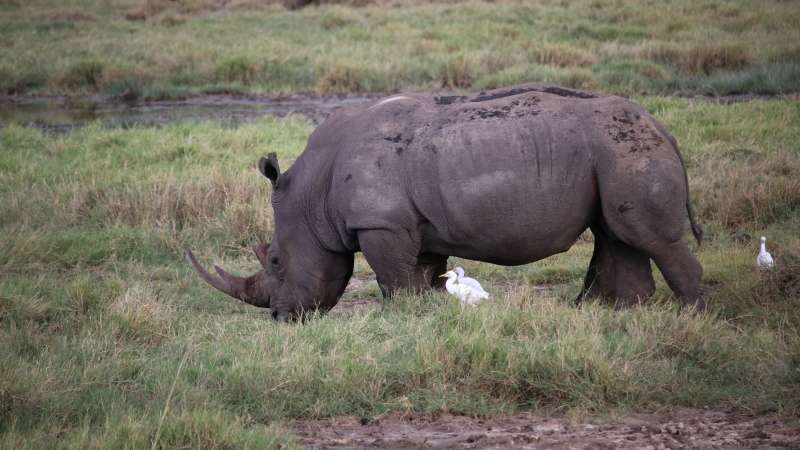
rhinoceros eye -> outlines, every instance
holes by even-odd
[[[279,261],[278,257],[274,256],[270,258],[270,263],[273,268],[279,268]]]

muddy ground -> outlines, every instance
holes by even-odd
[[[724,448],[800,449],[800,419],[775,416],[753,416],[726,412],[683,409],[666,414],[656,415],[637,414],[618,419],[588,419],[580,421],[527,414],[487,419],[479,419],[443,414],[428,416],[395,413],[371,420],[353,417],[318,420],[299,420],[289,426],[297,436],[302,447],[313,449],[359,449],[380,448],[403,449],[496,449],[505,448],[528,449],[701,449]]]

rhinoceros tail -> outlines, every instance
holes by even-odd
[[[703,235],[703,231],[699,224],[697,223],[695,215],[692,207],[687,188],[687,210],[691,226],[692,232],[699,246],[702,244]],[[688,182],[687,185],[688,188]]]
[[[699,246],[702,246],[703,230],[697,222],[692,205],[690,196],[689,187],[688,176],[685,162],[680,151],[679,151],[676,140],[671,135],[667,134],[680,161],[683,169],[686,189],[686,205],[688,217],[692,232]]]

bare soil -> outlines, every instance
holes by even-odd
[[[311,449],[387,448],[396,449],[496,449],[505,448],[528,449],[699,449],[722,448],[800,449],[800,420],[772,415],[754,416],[729,412],[683,409],[664,414],[638,414],[616,419],[588,419],[581,421],[527,414],[486,419],[479,419],[447,414],[423,415],[393,413],[371,420],[349,417],[320,420],[298,420],[289,425],[303,447]]]

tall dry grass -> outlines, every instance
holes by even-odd
[[[760,228],[793,215],[800,211],[800,158],[797,154],[784,151],[768,155],[755,155],[737,160],[709,156],[702,164],[702,173],[693,178],[694,193],[700,215],[735,230],[744,227]]]
[[[634,49],[633,54],[638,57],[664,63],[686,74],[702,73],[707,74],[721,70],[733,71],[754,63],[756,59],[752,53],[752,49],[743,44],[706,44],[691,46],[684,44],[652,42],[644,44]]]

